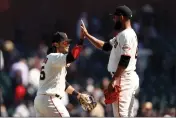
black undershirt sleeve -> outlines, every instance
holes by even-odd
[[[66,90],[70,85],[66,80],[65,85],[66,83],[65,90],[66,92]]]
[[[112,50],[112,44],[111,46],[110,42],[105,42],[102,48],[102,50],[107,52]]]
[[[70,51],[69,53],[68,51],[68,54],[66,58],[66,62],[67,64],[73,62],[75,59]]]
[[[129,64],[130,60],[131,57],[126,55],[121,55],[120,61],[119,62],[119,66],[123,66],[123,67],[127,68],[128,64]]]
[[[69,51],[66,58],[66,64],[70,63],[76,60],[75,59],[73,56],[73,55],[71,51]],[[83,45],[84,39],[80,39],[77,44],[78,45]]]

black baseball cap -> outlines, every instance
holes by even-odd
[[[73,42],[71,41],[73,40],[68,38],[66,33],[65,32],[61,32],[57,31],[57,32],[53,34],[52,41],[52,43],[64,41],[64,40],[69,42],[69,43]]]
[[[132,18],[132,12],[130,8],[125,5],[121,6],[119,6],[117,7],[115,12],[109,15],[114,15],[121,16],[122,15],[130,19]]]

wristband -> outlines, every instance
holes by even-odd
[[[72,93],[73,96],[77,97],[78,95],[78,93],[75,89]]]

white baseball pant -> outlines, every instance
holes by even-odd
[[[70,117],[70,116],[66,108],[62,102],[61,99],[58,98],[58,97],[46,95],[37,95],[35,98],[34,102],[34,106],[36,111],[36,116],[39,117]]]
[[[130,72],[127,72],[122,75],[119,83],[120,85],[120,89],[121,87],[118,98],[117,97],[117,101],[116,101],[112,104],[113,108],[113,111],[114,117],[134,117],[133,111],[134,109],[134,97],[136,96],[134,96],[139,87],[139,78],[136,72],[134,71]]]

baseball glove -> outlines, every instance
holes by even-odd
[[[94,97],[87,94],[81,94],[80,99],[79,97],[79,101],[83,109],[83,110],[87,111],[91,111],[92,110],[96,107],[97,103],[94,98]]]
[[[120,90],[121,89],[117,86],[116,85],[113,92],[108,92],[108,89],[104,90],[105,100],[105,104],[111,104],[117,100],[119,95]]]

